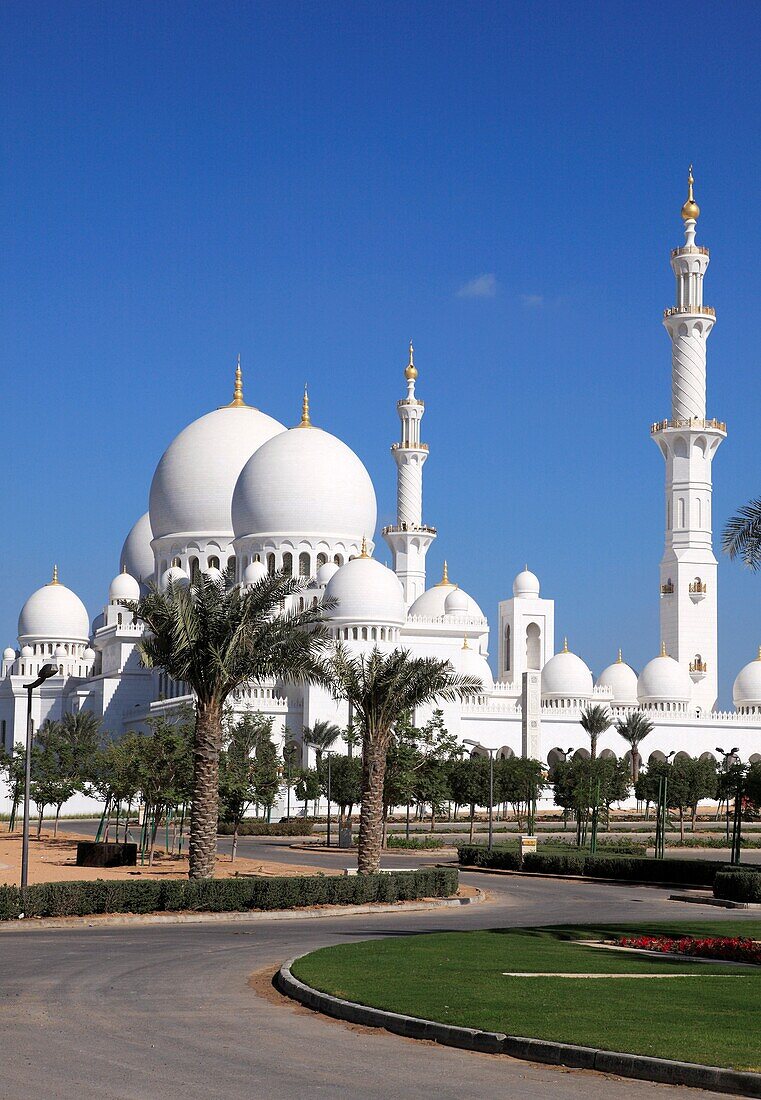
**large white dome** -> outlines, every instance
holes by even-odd
[[[593,680],[591,672],[583,660],[565,648],[548,660],[541,672],[541,692],[543,697],[554,698],[584,698],[591,697],[593,693]]]
[[[129,533],[122,548],[120,559],[120,570],[124,571],[141,582],[145,582],[153,576],[155,568],[154,556],[151,544],[153,537],[149,513],[145,512],[135,523]]]
[[[733,699],[735,707],[739,708],[754,707],[761,707],[761,649],[760,647],[758,657],[743,667],[738,674],[733,684]]]
[[[318,428],[300,426],[278,435],[262,445],[246,463],[239,477],[232,500],[232,521],[236,537],[271,535],[291,535],[301,537],[341,538],[359,542],[364,537],[371,538],[375,529],[377,512],[375,492],[368,473],[361,461],[340,439]]]
[[[637,675],[633,668],[623,661],[619,650],[619,656],[617,661],[606,667],[597,679],[596,686],[610,689],[612,696],[612,705],[617,706],[636,705],[638,700],[637,693]]]
[[[150,489],[150,522],[154,539],[175,534],[203,534],[230,533],[232,529],[231,506],[235,484],[248,459],[265,442],[285,430],[281,424],[261,411],[248,406],[228,406],[208,413],[186,427],[167,448],[156,469]]]
[[[646,664],[638,679],[637,694],[639,703],[679,702],[686,703],[691,699],[692,683],[689,674],[676,660],[666,654],[664,646],[662,653]]]
[[[395,573],[386,566],[367,556],[360,556],[349,561],[339,568],[328,582],[325,592],[325,601],[336,600],[336,607],[329,612],[330,619],[336,623],[378,624],[402,627],[406,618],[405,601],[402,587]]]
[[[485,618],[482,610],[473,598],[462,589],[449,581],[446,561],[442,580],[423,592],[412,604],[409,609],[409,615],[430,618],[439,618],[444,616],[448,613],[459,618],[464,616],[481,619]],[[458,595],[450,601],[450,611],[447,610],[447,602],[449,597],[453,595],[456,590]]]
[[[68,641],[87,642],[89,638],[89,620],[86,608],[77,595],[67,587],[59,583],[54,571],[54,580],[37,590],[28,598],[21,611],[18,623],[18,637],[21,645],[43,641]]]

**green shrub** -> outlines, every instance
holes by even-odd
[[[658,883],[674,883],[701,886],[712,886],[717,873],[728,866],[720,861],[683,859],[660,859],[600,856],[589,857],[585,861],[585,874],[591,877],[609,878]]]
[[[565,875],[582,875],[584,871],[584,865],[585,861],[583,855],[563,854],[557,854],[529,853],[523,859],[523,870],[534,873]]]
[[[254,818],[244,818],[239,827],[238,836],[307,836],[312,834],[314,821],[301,819],[270,823]],[[232,835],[234,830],[232,823],[220,821],[218,825],[218,834],[225,836]]]
[[[744,902],[752,902],[761,903],[761,873],[757,870],[722,870],[717,873],[713,885],[713,893],[716,898]]]
[[[426,835],[422,837],[391,835],[387,835],[387,848],[422,850],[437,849],[448,846],[443,840],[435,836]]]
[[[490,851],[485,845],[464,845],[457,848],[459,864],[465,866],[475,866],[506,870],[520,870],[520,856],[516,850],[503,848],[494,848]]]
[[[418,870],[359,876],[246,877],[205,880],[124,881],[102,880],[35,884],[28,888],[26,915],[32,917],[87,915],[122,912],[135,913],[186,911],[224,912],[286,909],[312,905],[361,904],[454,895],[458,887],[458,871],[454,868],[423,868]],[[16,919],[21,911],[20,889],[14,886],[0,886],[0,920]]]

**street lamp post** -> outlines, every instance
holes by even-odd
[[[24,686],[27,692],[27,722],[25,764],[24,803],[21,876],[22,906],[26,909],[26,891],[28,883],[29,842],[29,814],[31,770],[31,757],[33,737],[32,708],[32,691],[50,678],[58,674],[58,667],[50,662],[41,667],[36,680]]]
[[[327,759],[327,843],[326,847],[331,847],[331,761],[332,753],[328,752],[325,755]]]
[[[736,755],[739,751],[739,747],[734,747],[727,751],[717,745],[716,750],[724,756],[723,764],[726,780],[726,839],[728,846],[730,842],[730,799],[729,776],[733,762],[738,762]],[[739,839],[741,812],[741,798],[739,778],[735,797],[734,818],[731,842],[731,863],[740,863],[740,843]]]
[[[464,739],[464,743],[478,750],[488,753],[490,765],[489,768],[489,815],[488,848],[490,852],[493,848],[493,816],[494,794],[494,755],[498,750],[495,748],[490,748],[470,739]]]

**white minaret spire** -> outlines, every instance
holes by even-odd
[[[688,178],[688,197],[682,208],[686,244],[671,251],[671,264],[676,280],[676,305],[664,312],[664,323],[672,342],[672,418],[653,424],[651,431],[666,461],[666,526],[664,554],[661,563],[660,612],[661,638],[667,652],[688,670],[694,683],[692,705],[707,714],[715,705],[718,687],[717,649],[717,565],[712,546],[711,506],[713,457],[726,434],[726,424],[706,418],[706,342],[715,322],[715,310],[703,304],[703,280],[709,261],[708,249],[695,244],[696,224],[700,211],[693,194],[694,183],[691,165]]]
[[[405,370],[407,385],[407,396],[396,403],[401,425],[401,441],[392,445],[392,453],[397,464],[397,523],[383,529],[383,535],[392,552],[394,569],[402,584],[408,607],[425,589],[425,561],[428,548],[436,536],[436,529],[422,524],[422,468],[428,456],[428,445],[420,442],[420,425],[424,411],[424,403],[415,395],[415,382],[419,374],[414,364],[414,347],[410,341],[408,365]]]

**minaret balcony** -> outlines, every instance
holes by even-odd
[[[684,305],[682,306],[674,306],[664,310],[663,316],[666,318],[676,315],[683,314],[699,314],[709,316],[715,318],[716,314],[713,307],[702,305]]]
[[[384,537],[388,533],[412,533],[410,534],[421,533],[437,536],[437,528],[427,525],[417,525],[405,523],[400,524],[388,525],[383,528],[381,533]]]
[[[651,434],[670,429],[694,429],[698,430],[709,429],[717,430],[726,433],[727,427],[726,422],[722,422],[716,419],[703,419],[695,417],[690,419],[666,419],[656,422],[651,425]]]
[[[429,451],[429,445],[426,443],[410,443],[408,444],[400,442],[396,442],[391,445],[391,451],[404,450],[415,450],[427,452]]]
[[[705,246],[689,245],[682,245],[671,250],[671,257],[682,255],[693,254],[710,255],[709,249]]]
[[[694,604],[701,601],[705,598],[707,591],[707,583],[699,580],[689,583],[689,595]]]
[[[696,683],[702,680],[706,675],[708,668],[707,663],[699,657],[695,657],[697,658],[689,664],[689,670],[691,679]]]
[[[660,594],[662,598],[670,596],[674,594],[674,585],[672,581],[668,581],[660,586]]]

